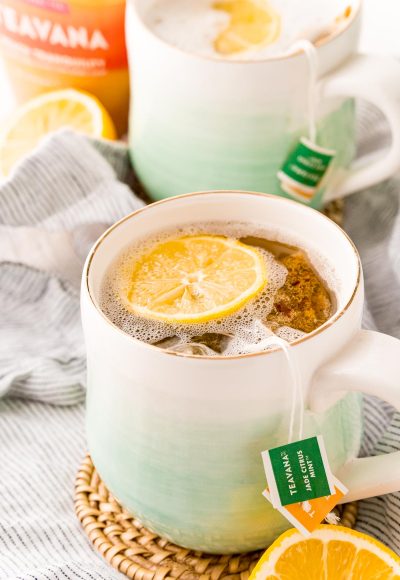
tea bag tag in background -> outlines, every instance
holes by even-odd
[[[306,138],[302,137],[291,152],[285,162],[278,174],[280,181],[281,188],[292,197],[304,202],[311,202],[313,198],[323,184],[324,178],[335,155],[335,151],[320,147]]]
[[[337,152],[317,145],[316,112],[316,92],[318,65],[316,47],[309,41],[303,40],[292,46],[290,51],[303,50],[308,62],[309,72],[308,103],[308,138],[302,136],[291,150],[277,175],[280,182],[281,189],[294,199],[310,204],[316,195],[329,177],[328,171]]]

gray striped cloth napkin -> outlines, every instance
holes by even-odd
[[[74,477],[85,452],[83,397],[85,377],[84,351],[79,316],[79,278],[84,258],[91,244],[108,225],[143,204],[129,189],[130,175],[128,155],[125,146],[91,142],[64,131],[52,137],[18,168],[12,179],[0,186],[0,385],[0,522],[0,579],[83,580],[122,578],[93,551],[74,515],[72,501]],[[365,326],[400,336],[400,263],[398,250],[400,243],[400,182],[394,180],[354,196],[346,204],[346,228],[360,249],[366,275],[368,308],[365,317]],[[375,536],[400,553],[400,493],[361,502],[358,528]],[[380,401],[368,399],[365,404],[367,428],[362,452],[366,454],[387,452],[400,448],[400,417]],[[382,120],[377,116],[375,125],[383,144],[386,138]],[[367,154],[372,142],[367,131],[361,141]]]

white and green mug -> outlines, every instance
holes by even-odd
[[[286,443],[293,390],[292,376],[282,349],[235,356],[195,356],[174,353],[137,340],[113,325],[102,312],[99,305],[102,282],[109,267],[124,248],[147,236],[188,224],[209,222],[220,216],[228,222],[242,222],[286,233],[312,254],[316,252],[325,258],[338,283],[336,312],[323,326],[291,344],[291,351],[299,369],[305,404],[304,437],[322,434],[332,471],[351,490],[346,500],[353,500],[400,490],[400,453],[358,459],[363,428],[361,392],[381,397],[400,410],[400,341],[384,334],[360,329],[364,298],[363,278],[358,254],[351,241],[339,227],[321,213],[295,202],[266,194],[227,191],[198,193],[168,199],[145,207],[123,219],[108,230],[95,245],[87,260],[82,279],[82,317],[87,349],[88,384],[87,403],[87,434],[89,450],[97,470],[112,494],[150,529],[182,546],[214,553],[236,553],[265,547],[290,525],[262,496],[266,483],[261,454],[263,450]]]
[[[284,56],[252,61],[234,61],[196,55],[170,45],[155,35],[147,23],[148,0],[129,0],[127,8],[127,35],[132,87],[130,130],[130,149],[137,175],[151,197],[156,200],[189,191],[215,189],[244,189],[285,195],[276,175],[299,137],[307,133],[309,63],[303,52]],[[319,208],[322,202],[345,195],[371,185],[391,176],[400,168],[400,64],[391,59],[356,54],[361,20],[361,0],[354,0],[353,12],[345,27],[318,44],[317,51],[319,69],[318,144],[337,151],[327,187],[319,189],[310,204]],[[392,142],[390,151],[362,166],[355,167],[356,133],[354,97],[366,99],[381,109],[388,119],[392,133]]]

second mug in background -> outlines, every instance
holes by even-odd
[[[128,0],[126,26],[131,78],[130,145],[133,162],[139,178],[152,199],[159,199],[193,190],[224,189],[232,188],[265,192],[286,196],[280,186],[277,173],[300,136],[306,136],[309,117],[309,63],[303,51],[255,58],[252,52],[248,59],[233,55],[228,58],[199,53],[168,43],[157,35],[149,15],[155,0]],[[317,106],[317,144],[337,151],[328,182],[317,191],[310,204],[314,207],[321,207],[322,203],[374,184],[394,174],[400,166],[400,65],[393,59],[356,54],[363,8],[361,0],[349,2],[351,10],[345,24],[316,43],[318,63]],[[391,149],[383,156],[376,155],[367,163],[354,163],[356,155],[356,122],[354,97],[368,100],[382,110],[389,122],[392,133]]]

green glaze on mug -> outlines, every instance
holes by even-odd
[[[289,410],[282,414],[269,413],[268,420],[248,421],[216,418],[200,421],[188,417],[165,413],[164,395],[157,393],[158,407],[151,404],[152,385],[142,386],[131,381],[128,388],[130,405],[125,397],[115,397],[115,391],[109,388],[112,381],[117,385],[119,394],[126,378],[114,368],[107,377],[107,368],[97,374],[95,365],[90,365],[87,422],[88,443],[97,469],[108,488],[117,491],[119,501],[151,530],[183,546],[192,545],[206,552],[214,552],[217,545],[220,552],[243,552],[266,546],[291,525],[261,496],[266,484],[261,455],[262,450],[287,443]],[[331,466],[333,471],[358,453],[362,428],[361,396],[351,392],[322,415],[306,412],[304,437],[323,434]],[[265,389],[270,387],[266,376]],[[179,408],[179,399],[173,405]]]
[[[157,200],[195,190],[226,189],[239,189],[257,191],[289,197],[281,188],[276,175],[291,149],[302,135],[307,135],[306,127],[294,131],[289,115],[277,113],[273,115],[254,114],[245,111],[240,119],[221,110],[215,114],[196,109],[188,105],[174,114],[161,103],[157,112],[157,122],[149,122],[145,103],[139,103],[132,113],[130,141],[132,159],[140,180],[153,199]],[[355,155],[355,108],[353,99],[347,99],[339,107],[319,120],[317,144],[338,151],[333,163],[333,171],[347,168]],[[314,197],[311,207],[320,207],[323,194],[321,189]],[[201,126],[197,123],[200,116]]]
[[[265,448],[287,443],[294,384],[287,357],[281,349],[223,357],[195,356],[171,352],[135,339],[112,324],[101,311],[100,298],[104,277],[123,249],[149,236],[187,224],[210,222],[218,215],[228,222],[240,221],[287,235],[312,256],[316,250],[329,266],[329,272],[335,280],[336,312],[323,326],[291,343],[290,358],[295,361],[305,410],[304,436],[323,434],[333,474],[350,490],[346,498],[351,501],[400,490],[400,453],[357,459],[362,435],[360,391],[382,398],[400,410],[398,379],[400,372],[400,341],[386,335],[360,329],[364,302],[363,280],[359,257],[350,239],[333,221],[303,205],[277,196],[258,193],[222,191],[193,193],[146,206],[121,220],[100,238],[87,259],[82,278],[82,320],[87,350],[87,433],[88,447],[97,470],[112,494],[130,511],[154,531],[185,547],[216,553],[231,553],[265,547],[288,525],[262,496],[265,483],[261,453]],[[301,438],[296,426],[294,436]]]
[[[155,200],[192,191],[216,189],[240,189],[270,193],[285,197],[276,176],[300,136],[308,137],[308,126],[311,121],[310,82],[313,86],[318,132],[317,145],[337,151],[336,161],[309,205],[318,208],[328,201],[370,186],[393,175],[400,168],[400,64],[391,59],[356,54],[361,25],[361,0],[351,0],[352,10],[345,27],[326,37],[316,48],[317,71],[302,50],[257,60],[234,60],[227,58],[209,58],[176,47],[160,39],[151,28],[148,0],[128,0],[126,25],[131,85],[131,98],[129,140],[134,167],[149,196]],[[356,145],[354,98],[367,99],[380,109],[387,118],[392,131],[391,148],[382,156],[377,155],[373,162],[354,164]]]

